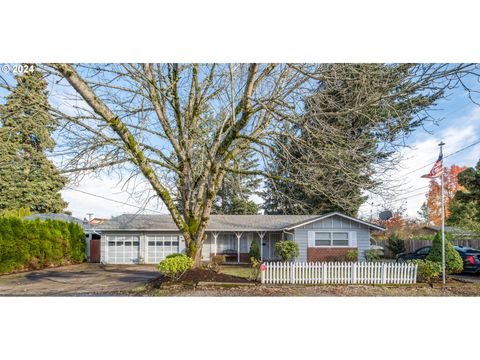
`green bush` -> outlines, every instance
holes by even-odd
[[[85,235],[82,228],[78,224],[55,220],[40,221],[39,219],[35,220],[22,220],[18,217],[8,216],[10,217],[0,217],[0,273],[6,273],[18,270],[40,269],[47,266],[83,262],[85,255]]]
[[[157,269],[165,276],[170,278],[174,280],[178,280],[186,271],[192,268],[193,264],[193,260],[189,257],[183,254],[178,255],[173,257],[166,258],[157,265]]]
[[[396,234],[389,235],[388,242],[386,246],[386,247],[396,255],[406,251],[405,244],[404,240],[400,239]]]
[[[445,233],[445,265],[446,273],[458,273],[463,271],[463,261],[460,255],[454,248],[450,241],[451,235]],[[427,260],[437,262],[441,264],[442,260],[442,249],[441,232],[437,232],[432,242],[432,248],[428,256],[427,255]]]
[[[356,249],[351,249],[347,251],[346,256],[346,260],[350,262],[357,262],[358,260],[358,250]]]
[[[299,249],[298,245],[295,241],[289,240],[284,240],[276,242],[275,247],[275,255],[279,257],[284,261],[292,261],[297,257],[299,256]]]
[[[365,259],[370,262],[373,262],[381,260],[382,254],[381,250],[375,249],[368,249],[364,251]]]
[[[249,255],[250,259],[255,258],[253,259],[260,260],[260,249],[258,244],[255,240],[253,241],[252,242],[250,246],[249,253]]]
[[[166,256],[165,258],[167,259],[172,258],[185,256],[184,254],[180,253],[173,253],[171,254]]]
[[[433,280],[441,275],[442,271],[441,263],[435,262],[434,261],[417,259],[409,262],[417,264],[417,277],[420,282],[426,282],[431,283]]]

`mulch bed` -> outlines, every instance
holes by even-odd
[[[199,282],[226,283],[230,284],[233,283],[254,283],[254,281],[241,277],[226,274],[213,271],[209,269],[191,269],[184,273],[180,279],[180,280],[176,282],[164,277],[162,277],[155,279],[150,282],[149,287],[156,289],[160,288],[161,285],[170,285],[179,284],[192,285],[196,286]]]
[[[181,279],[182,282],[194,283],[205,282],[213,282],[236,283],[248,283],[253,282],[245,278],[226,274],[213,271],[209,269],[191,269],[184,274]]]

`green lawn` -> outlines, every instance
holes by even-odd
[[[252,275],[253,270],[252,268],[247,266],[233,265],[222,265],[219,272],[222,273],[226,274],[245,278],[250,279]]]

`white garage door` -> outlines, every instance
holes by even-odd
[[[108,239],[107,248],[108,253],[107,258],[108,263],[115,264],[127,264],[138,263],[139,259],[139,236],[109,236]]]
[[[179,252],[179,241],[180,239],[178,235],[157,235],[153,236],[146,236],[147,254],[146,262],[152,264],[157,264],[170,254]]]

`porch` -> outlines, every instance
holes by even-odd
[[[274,251],[276,242],[286,238],[286,234],[278,231],[238,231],[234,232],[228,231],[212,231],[207,233],[207,238],[204,243],[202,251],[202,259],[206,261],[210,260],[212,256],[219,255],[225,255],[227,263],[236,263],[238,264],[250,262],[249,252],[252,242],[255,241],[259,247],[261,260],[277,260]]]

